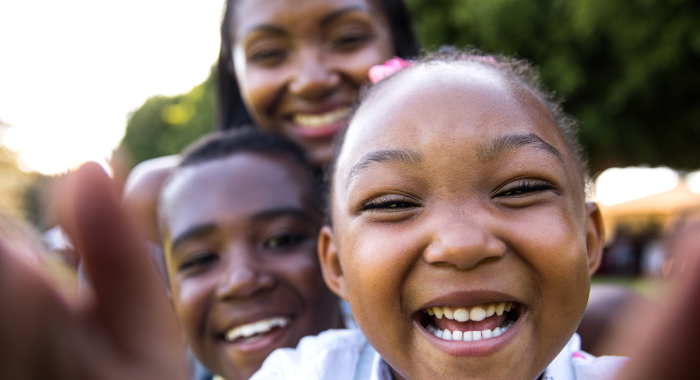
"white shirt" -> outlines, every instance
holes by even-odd
[[[295,349],[288,348],[275,350],[265,361],[260,369],[250,380],[393,380],[389,366],[369,344],[358,328],[348,330],[328,330],[318,335],[303,338]],[[597,358],[580,350],[580,337],[575,333],[569,342],[545,371],[544,380],[601,380],[612,378],[626,361],[625,357],[603,357]]]

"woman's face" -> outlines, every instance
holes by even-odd
[[[280,0],[241,0],[234,3],[232,30],[234,72],[244,101],[253,119],[260,128],[283,134],[301,145],[316,165],[323,165],[330,160],[333,137],[346,125],[351,104],[356,100],[360,86],[367,81],[367,73],[370,67],[393,57],[392,39],[386,17],[374,3],[366,0],[308,0],[302,1]]]

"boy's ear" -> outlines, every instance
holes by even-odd
[[[593,202],[586,203],[587,225],[587,231],[586,242],[589,265],[589,272],[592,276],[597,270],[601,264],[605,235],[604,224],[600,210],[597,204]]]
[[[343,272],[338,253],[335,237],[331,226],[324,225],[320,232],[318,244],[318,254],[324,280],[328,287],[337,295],[347,302],[347,288]]]

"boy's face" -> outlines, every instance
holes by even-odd
[[[185,168],[178,172],[163,194],[164,241],[167,265],[173,300],[187,340],[199,360],[211,370],[230,380],[248,378],[259,368],[266,357],[277,347],[294,347],[303,336],[319,333],[338,320],[337,299],[323,283],[316,253],[316,240],[321,217],[312,200],[309,175],[288,157],[275,158],[258,154],[240,153],[227,158],[215,160]]]
[[[575,159],[548,110],[529,91],[516,88],[494,70],[475,63],[462,66],[435,65],[415,68],[381,88],[366,101],[351,124],[333,179],[333,227],[322,230],[320,254],[327,284],[350,302],[356,319],[366,337],[393,369],[396,378],[536,379],[572,336],[587,305],[590,272],[598,266],[602,229],[596,206],[586,205],[582,181]],[[434,328],[469,335],[472,341],[445,340],[428,331]]]

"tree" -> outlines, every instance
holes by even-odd
[[[697,168],[700,163],[700,39],[700,4],[693,0],[638,0],[620,1],[598,0],[536,0],[530,1],[508,0],[446,0],[438,2],[427,0],[407,0],[424,46],[432,49],[444,44],[460,46],[472,45],[490,53],[502,53],[528,59],[540,67],[542,78],[546,85],[566,98],[565,109],[580,121],[580,139],[589,153],[593,172],[612,166],[649,164],[656,165],[664,164],[680,168]]]
[[[134,164],[153,158],[168,155],[176,154],[199,137],[213,130],[215,123],[215,103],[214,74],[212,69],[210,76],[202,83],[185,94],[172,97],[156,96],[149,99],[138,109],[130,115],[127,124],[125,136],[121,143],[121,148],[126,148],[130,154]]]

